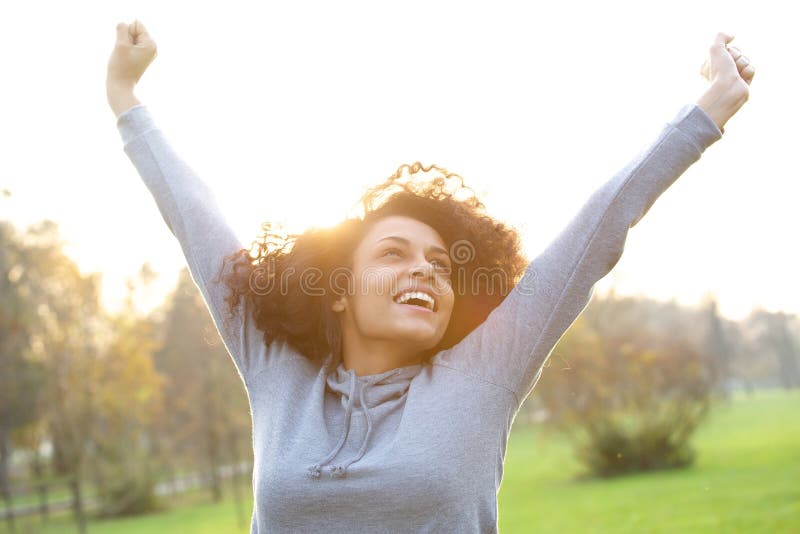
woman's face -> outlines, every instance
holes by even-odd
[[[334,310],[340,311],[345,345],[354,335],[370,341],[380,340],[392,342],[392,346],[402,347],[414,354],[434,347],[442,338],[447,328],[454,304],[454,295],[450,280],[451,261],[443,241],[438,233],[428,225],[410,217],[393,215],[377,220],[355,250],[353,257],[352,284],[345,298],[334,305]],[[434,304],[413,298],[405,302],[399,301],[407,291],[416,290],[432,297]]]

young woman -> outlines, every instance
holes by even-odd
[[[722,133],[725,122],[747,101],[754,70],[738,49],[726,47],[732,36],[717,34],[701,72],[710,83],[696,103],[685,105],[644,152],[597,190],[559,236],[531,263],[522,256],[516,231],[492,219],[458,176],[436,166],[402,165],[392,177],[363,195],[363,214],[334,227],[285,236],[266,224],[256,257],[237,240],[205,184],[173,150],[146,107],[133,94],[134,87],[156,54],[156,45],[140,22],[117,25],[117,40],[108,65],[107,92],[127,154],[153,195],[162,216],[182,248],[190,270],[243,381],[250,400],[254,451],[252,532],[294,531],[489,532],[497,531],[497,502],[508,435],[517,411],[538,380],[552,348],[589,302],[595,283],[608,273],[621,257],[628,230],[639,221],[655,201]]]

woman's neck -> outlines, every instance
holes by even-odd
[[[343,339],[342,360],[346,370],[354,369],[357,376],[363,376],[377,374],[394,369],[421,363],[420,353],[398,345],[397,341],[385,340],[370,340],[362,338],[357,340],[351,339]]]

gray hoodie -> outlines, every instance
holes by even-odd
[[[253,479],[254,505],[250,532],[435,532],[497,532],[497,500],[508,436],[520,405],[534,387],[555,344],[589,302],[595,283],[612,269],[621,256],[629,229],[638,222],[654,202],[722,133],[704,111],[692,103],[682,108],[649,146],[590,196],[565,229],[530,263],[521,281],[487,319],[455,346],[436,354],[429,363],[402,367],[374,375],[358,376],[330,357],[316,365],[280,340],[266,346],[247,309],[240,312],[238,322],[224,320],[226,287],[215,279],[224,256],[243,248],[220,211],[209,188],[176,153],[144,105],[135,106],[120,114],[117,124],[125,150],[153,196],[160,213],[180,245],[189,268],[247,390],[252,420],[254,462]]]

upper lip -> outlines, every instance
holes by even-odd
[[[433,300],[434,304],[433,311],[438,311],[438,307],[439,301],[434,291],[428,286],[411,286],[404,289],[400,290],[392,296],[394,301],[399,297],[405,293],[412,292],[420,292],[428,294]]]

